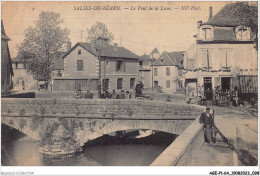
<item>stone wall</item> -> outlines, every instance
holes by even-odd
[[[189,165],[189,161],[191,161],[192,157],[192,153],[199,147],[204,140],[203,137],[203,131],[202,127],[203,125],[199,123],[199,118],[197,118],[192,124],[188,126],[176,140],[159,155],[156,159],[151,165],[152,166],[174,166],[179,165],[177,166]]]
[[[38,99],[22,98],[18,99],[14,98],[2,98],[2,115],[7,116],[17,116],[28,117],[33,116],[36,114],[40,116],[51,117],[67,117],[74,118],[78,117],[83,118],[123,119],[140,119],[138,120],[147,119],[194,119],[201,113],[203,109],[201,106],[185,104],[166,102],[162,102],[143,100],[133,99],[127,100],[112,100],[94,99],[90,100],[84,99],[77,100],[73,99]]]
[[[39,141],[40,151],[45,154],[60,155],[73,153],[81,149],[85,142],[89,141],[106,134],[117,131],[133,129],[151,129],[180,135],[194,120],[202,112],[204,108],[196,105],[182,104],[161,102],[141,100],[136,99],[130,100],[89,100],[85,99],[81,100],[52,99],[10,98],[2,98],[2,107],[1,122],[18,130],[24,133],[30,137]]]

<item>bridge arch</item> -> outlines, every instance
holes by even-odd
[[[31,120],[27,118],[20,118],[18,121],[17,118],[11,117],[8,118],[3,118],[1,119],[1,123],[2,123],[21,132],[28,136],[29,137],[37,141],[40,139],[38,133],[37,134],[34,130],[33,132],[29,127],[28,129],[28,124],[32,123],[28,120]]]
[[[113,132],[125,130],[130,130],[137,129],[135,130],[142,129],[148,129],[160,131],[179,135],[183,132],[183,130],[187,128],[192,121],[193,120],[187,120],[183,121],[179,120],[166,120],[168,121],[162,120],[155,121],[151,120],[114,120],[113,122],[109,123],[99,130],[97,130],[92,133],[89,132],[89,129],[85,129],[81,131],[77,134],[78,138],[78,141],[80,141],[80,145],[82,146],[87,142],[95,139],[104,135],[105,134],[109,134]]]

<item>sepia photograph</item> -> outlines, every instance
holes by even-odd
[[[259,167],[245,170],[243,166],[258,166],[258,1],[105,1],[55,1],[1,1],[1,167],[8,170],[1,171],[1,175],[13,175],[8,169],[12,166],[83,166],[170,166],[174,169],[181,165],[184,174],[189,166],[238,166],[242,169],[221,170],[209,167],[210,171],[203,174],[212,175],[259,175]],[[41,175],[28,169],[14,175]]]

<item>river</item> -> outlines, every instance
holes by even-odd
[[[45,158],[38,150],[36,141],[31,140],[23,134],[19,134],[16,130],[9,130],[5,131],[7,127],[2,127],[2,143],[1,152],[2,156],[1,160],[3,166],[13,166],[11,165],[20,166],[149,166],[156,158],[176,137],[176,135],[161,132],[157,132],[149,136],[141,138],[133,138],[132,134],[136,133],[137,131],[119,136],[113,136],[105,135],[90,142],[86,143],[83,147],[83,151],[70,157],[62,158]]]

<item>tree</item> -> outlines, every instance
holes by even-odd
[[[110,44],[114,38],[112,33],[110,32],[109,31],[106,25],[107,24],[105,24],[101,22],[97,22],[93,25],[92,25],[90,29],[87,29],[88,33],[87,42],[91,43],[95,43],[97,41],[98,37],[100,37],[107,38],[108,40],[108,44]]]
[[[65,28],[63,29],[59,26],[63,21],[58,13],[53,12],[49,11],[42,11],[39,15],[39,19],[35,21],[35,27],[28,27],[25,31],[25,36],[23,41],[19,47],[19,54],[22,59],[26,65],[28,69],[35,79],[39,81],[45,81],[45,85],[50,85],[51,80],[51,76],[53,69],[53,59],[55,59],[60,52],[64,51],[65,45],[68,41],[69,30]]]

